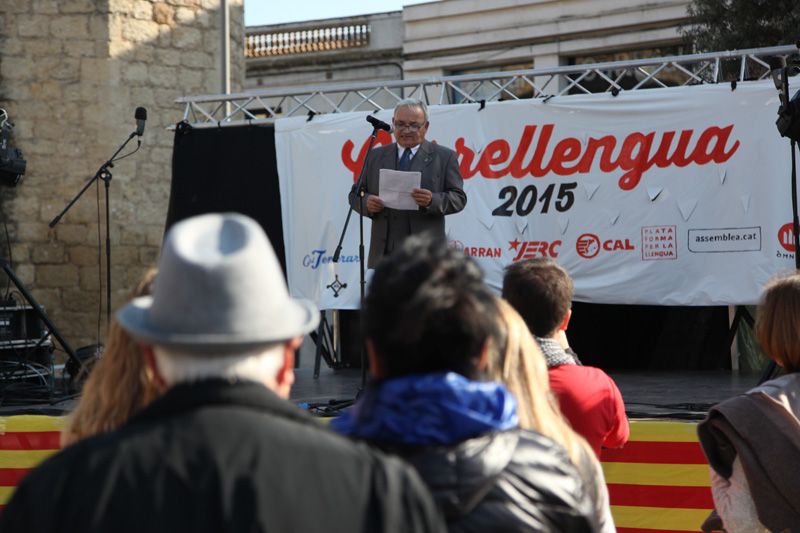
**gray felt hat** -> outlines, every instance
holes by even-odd
[[[228,213],[200,215],[175,224],[168,233],[161,253],[153,295],[137,298],[120,309],[116,316],[121,326],[135,338],[149,343],[196,352],[223,353],[290,339],[313,330],[319,321],[319,311],[311,302],[289,297],[282,270],[269,241],[259,224],[244,215]]]

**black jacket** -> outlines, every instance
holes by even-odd
[[[337,435],[260,384],[209,381],[175,387],[119,430],[82,441],[53,456],[25,478],[0,517],[0,530],[7,532],[237,532],[397,532],[441,530],[441,520],[428,493],[414,471],[400,462]]]
[[[386,450],[402,456],[414,465],[433,493],[439,507],[443,509],[449,532],[597,532],[595,513],[588,490],[563,449],[551,440],[535,432],[516,429],[508,431],[483,435],[452,446],[418,448],[381,446]]]

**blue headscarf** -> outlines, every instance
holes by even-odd
[[[505,387],[497,383],[471,381],[458,373],[444,373],[402,376],[375,384],[366,389],[363,395],[353,407],[331,422],[332,428],[344,435],[367,440],[409,445],[450,445],[485,433],[510,429],[518,426],[515,400]]]

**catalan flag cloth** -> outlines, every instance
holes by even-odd
[[[709,468],[697,438],[696,423],[650,420],[633,420],[630,424],[631,432],[629,441],[624,448],[616,450],[603,450],[601,460],[608,487],[612,514],[619,533],[699,532],[702,523],[714,507],[710,486]]]
[[[0,417],[0,510],[9,501],[14,489],[25,474],[34,468],[41,462],[58,450],[60,446],[60,433],[63,426],[63,417],[28,415],[20,416]]]

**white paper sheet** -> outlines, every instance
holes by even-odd
[[[388,169],[380,169],[379,174],[379,197],[383,200],[385,207],[401,210],[416,210],[420,207],[411,196],[412,189],[421,187],[421,173],[418,171],[411,172]]]

